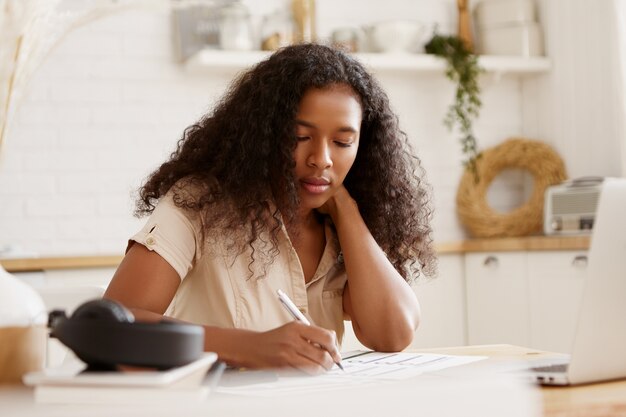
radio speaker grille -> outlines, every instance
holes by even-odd
[[[560,194],[553,194],[552,198],[553,214],[559,215],[576,214],[595,214],[599,197],[599,192],[586,192],[576,192]]]

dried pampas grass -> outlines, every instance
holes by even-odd
[[[52,28],[55,10],[59,0],[0,0],[0,64],[0,118],[0,147],[6,134],[12,114],[15,109],[14,103],[21,94],[26,83],[52,46],[56,42]]]
[[[0,149],[8,130],[10,121],[29,81],[42,62],[67,33],[84,24],[120,11],[139,8],[150,10],[169,10],[173,7],[182,7],[197,3],[197,0],[180,1],[173,3],[168,0],[86,0],[65,4],[60,8],[60,0],[0,0]]]

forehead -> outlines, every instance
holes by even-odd
[[[362,114],[362,107],[358,96],[353,89],[345,85],[333,85],[325,88],[311,88],[306,91],[301,100],[299,105],[298,114],[298,119],[313,119],[324,118],[334,120],[346,119],[352,124],[360,125]]]

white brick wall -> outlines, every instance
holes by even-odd
[[[225,88],[232,74],[220,73],[196,75],[187,74],[176,62],[171,48],[169,16],[161,11],[134,10],[107,17],[71,32],[52,53],[35,75],[22,102],[0,157],[0,247],[17,244],[26,251],[49,255],[123,253],[127,240],[144,222],[132,217],[132,195],[146,175],[163,161],[173,149],[183,130],[205,112]],[[379,77],[389,94],[403,127],[412,139],[426,169],[434,190],[436,238],[441,242],[464,237],[455,215],[454,193],[462,170],[457,136],[446,131],[441,121],[453,95],[453,86],[441,75],[381,73]],[[318,17],[321,35],[328,34],[333,27],[413,14],[423,21],[438,21],[443,30],[452,27],[453,5],[452,0],[437,0],[368,2],[366,7],[356,0],[337,2],[318,0]],[[484,109],[476,128],[482,146],[489,146],[522,131],[521,80],[506,77],[498,82],[485,78]],[[255,14],[266,13],[283,3],[279,0],[248,3]],[[511,195],[495,193],[493,205],[506,207],[521,198],[515,192]],[[348,21],[333,20],[332,16],[351,17]]]

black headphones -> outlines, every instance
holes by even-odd
[[[204,348],[204,331],[203,326],[166,321],[155,323],[136,322],[133,314],[120,303],[107,299],[95,299],[78,306],[69,319],[63,310],[55,310],[50,313],[48,319],[48,326],[51,330],[50,334],[69,348],[84,362],[88,365],[88,370],[115,370],[117,364],[155,368],[162,370],[184,365],[201,358]]]

